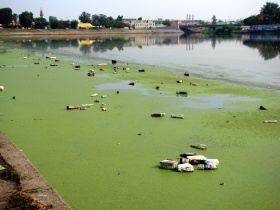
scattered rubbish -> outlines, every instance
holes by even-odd
[[[165,116],[165,113],[155,113],[150,115],[153,117],[161,117]]]
[[[23,57],[23,59],[27,59],[29,57]]]
[[[0,91],[3,91],[4,90],[4,86],[0,86]]]
[[[266,108],[261,105],[259,108],[259,110],[267,110],[267,108]]]
[[[101,95],[101,98],[106,98],[108,96],[105,95]]]
[[[181,164],[185,163],[189,163],[189,159],[187,158],[180,158],[179,164],[180,163]]]
[[[177,91],[176,94],[183,95],[187,95],[187,91]]]
[[[100,71],[105,71],[105,69],[104,68],[100,68]]]
[[[225,183],[223,182],[221,182],[220,185],[225,185]]]
[[[182,171],[186,172],[190,172],[194,171],[194,167],[190,164],[189,163],[186,163],[182,164],[178,164],[177,169],[177,171],[182,172]]]
[[[172,114],[171,117],[172,118],[184,119],[184,115],[182,114]]]
[[[3,166],[1,165],[0,165],[0,171],[3,170],[7,169]]]
[[[99,103],[99,100],[94,100],[95,103]]]
[[[195,83],[190,83],[190,85],[195,86],[199,86],[199,84]]]
[[[165,169],[169,169],[174,170],[177,168],[178,164],[179,163],[175,160],[168,159],[160,161],[159,166],[159,168]]]
[[[50,64],[50,66],[59,66],[56,64]]]
[[[216,167],[215,164],[211,163],[209,164],[198,164],[198,169],[201,170],[210,170],[217,169],[217,165]]]
[[[125,68],[122,69],[124,70],[130,70],[130,68],[129,67],[125,67]]]
[[[184,73],[184,76],[189,76],[189,73]]]
[[[183,80],[178,80],[177,83],[183,83]]]
[[[100,63],[96,65],[100,66],[104,66],[108,64],[105,63]]]
[[[277,123],[277,120],[265,120],[264,123]]]
[[[180,154],[180,157],[184,157],[185,158],[189,156],[193,156],[197,154],[194,153],[192,152],[188,153],[184,153]]]
[[[13,95],[12,99],[16,99],[15,95],[14,97]]]
[[[82,110],[86,110],[88,108],[85,106],[80,106],[79,109]]]
[[[195,155],[191,156],[188,156],[187,158],[190,164],[196,165],[199,164],[204,164],[207,159],[205,156],[201,155]]]
[[[65,108],[68,110],[80,109],[79,108],[78,106],[70,106],[72,105],[68,106]]]
[[[101,110],[102,111],[107,111],[107,108],[106,107],[102,107]]]
[[[140,69],[137,71],[141,72],[145,72],[145,70],[144,69]]]
[[[117,61],[116,60],[112,60],[112,64],[117,64]]]
[[[88,73],[86,74],[89,76],[95,76],[95,73],[93,69],[90,69]]]
[[[93,93],[95,94],[91,94],[91,97],[94,97],[98,95],[98,93]]]
[[[133,82],[132,82],[127,85],[131,85],[134,86],[136,84]]]
[[[160,87],[158,86],[157,85],[155,89],[158,90],[159,90]]]
[[[41,64],[39,62],[35,62],[34,64]]]
[[[204,144],[193,144],[189,146],[191,146],[191,147],[203,150],[207,148],[208,147]]]
[[[82,106],[89,107],[90,107],[94,104],[82,104]]]
[[[49,59],[56,59],[56,57],[49,57]]]
[[[80,69],[80,66],[74,66],[75,69],[78,70]]]
[[[61,61],[56,59],[55,62],[59,62]]]
[[[119,94],[119,91],[115,92],[118,94]]]
[[[212,164],[216,167],[218,167],[219,163],[219,160],[217,159],[207,159],[205,162],[205,164],[209,164],[207,165]]]

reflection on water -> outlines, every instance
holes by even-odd
[[[183,97],[179,97],[179,100],[175,100],[180,103],[178,107],[185,107],[203,109],[210,109],[225,108],[225,105],[230,102],[235,102],[258,101],[259,99],[247,97],[243,97],[227,94],[223,94],[209,95],[201,94],[199,95]],[[150,89],[143,88],[140,84],[136,84],[132,86],[128,84],[131,82],[125,81],[121,81],[118,83],[107,83],[101,84],[96,87],[96,90],[100,91],[107,90],[117,90],[115,91],[124,90],[130,90],[139,91],[144,95],[146,95],[156,97],[167,97],[171,99],[172,101],[172,98],[178,98],[178,96],[173,93],[166,91],[160,91],[160,95],[158,91],[157,91]]]
[[[46,51],[47,50],[53,50],[63,48],[79,48],[80,52],[84,54],[89,54],[95,52],[107,52],[116,49],[120,51],[124,50],[124,47],[136,47],[141,50],[144,46],[185,45],[187,50],[195,50],[195,45],[199,45],[210,41],[213,49],[219,44],[230,41],[243,43],[244,46],[251,48],[258,49],[262,58],[266,60],[274,58],[280,55],[280,35],[242,35],[220,36],[210,36],[199,34],[187,35],[183,35],[167,35],[163,36],[145,35],[114,37],[116,36],[108,37],[81,37],[67,38],[59,37],[43,39],[39,39],[33,37],[27,40],[17,37],[13,39],[9,38],[7,41],[5,37],[1,37],[0,40],[4,40],[7,43],[12,43],[19,47],[30,49]]]
[[[278,68],[280,64],[280,35],[242,35],[220,36],[208,36],[200,34],[186,35],[154,35],[150,35],[112,35],[96,36],[46,37],[33,37],[26,39],[21,37],[9,38],[1,37],[0,41],[3,40],[1,47],[21,48],[28,49],[35,52],[39,56],[44,56],[50,53],[57,56],[61,56],[74,62],[81,63],[111,62],[112,59],[119,62],[162,67],[168,70],[180,73],[187,72],[192,76],[243,84],[265,88],[269,87],[280,91],[280,77]]]
[[[245,40],[243,42],[244,45],[249,47],[258,49],[260,56],[266,60],[272,59],[280,55],[280,35],[265,35],[267,36],[259,35],[251,35],[251,39]]]

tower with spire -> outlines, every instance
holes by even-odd
[[[43,13],[42,6],[40,9],[40,17],[43,18],[44,14]]]

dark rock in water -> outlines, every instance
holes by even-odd
[[[259,110],[267,110],[265,107],[261,106],[260,105]]]

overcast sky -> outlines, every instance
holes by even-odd
[[[55,16],[60,20],[79,20],[78,18],[84,11],[92,15],[95,14],[99,15],[101,14],[115,18],[119,15],[125,18],[137,18],[142,17],[143,20],[156,20],[159,18],[173,20],[185,20],[188,14],[194,15],[194,20],[201,20],[210,21],[214,14],[218,20],[237,20],[246,18],[252,15],[258,14],[262,6],[269,2],[280,4],[280,0],[198,0],[120,0],[69,0],[0,0],[0,8],[12,8],[13,13],[20,14],[25,11],[32,12],[34,18],[39,17],[40,13],[40,8],[42,7],[44,13],[44,17],[48,20],[49,16]]]

